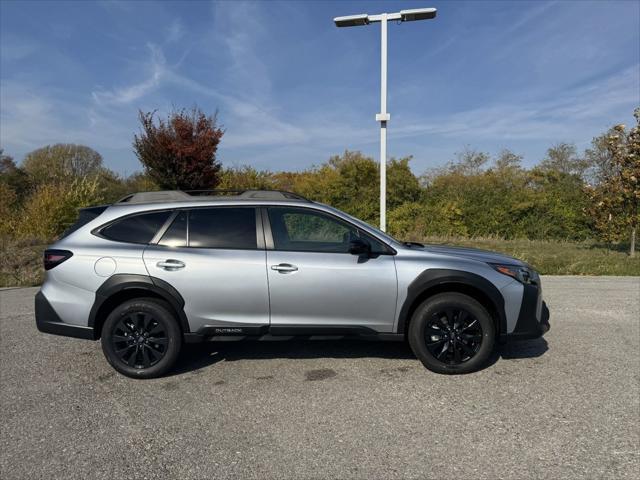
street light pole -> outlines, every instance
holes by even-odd
[[[387,154],[387,121],[391,118],[387,111],[387,14],[381,14],[381,99],[380,115],[375,117],[380,123],[380,229],[386,232],[386,176]]]
[[[437,12],[435,8],[426,8],[422,9],[403,10],[399,12],[375,15],[361,14],[334,18],[335,25],[339,27],[361,26],[379,22],[381,26],[381,92],[380,96],[381,102],[380,113],[376,114],[376,121],[380,122],[380,229],[386,232],[386,175],[387,153],[387,123],[390,119],[390,115],[387,111],[387,24],[389,20],[397,20],[402,22],[429,19],[435,18]]]

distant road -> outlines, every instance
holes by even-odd
[[[494,364],[476,374],[454,377],[436,375],[424,369],[405,344],[338,341],[207,344],[193,349],[181,359],[177,373],[159,380],[135,381],[116,374],[103,358],[99,343],[39,334],[34,327],[33,308],[34,288],[1,290],[0,300],[0,478],[219,478],[550,478],[636,478],[640,467],[640,277],[543,277],[543,288],[551,313],[551,330],[545,338],[504,348]]]

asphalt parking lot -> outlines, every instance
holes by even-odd
[[[464,376],[440,376],[424,369],[405,344],[341,341],[207,344],[182,355],[177,372],[167,378],[138,382],[116,374],[104,360],[99,343],[37,333],[33,316],[34,288],[0,290],[0,478],[19,478],[463,478],[557,478],[578,477],[637,478],[640,463],[640,277],[544,277],[543,284],[553,327],[545,338],[503,348],[493,364],[481,372]]]

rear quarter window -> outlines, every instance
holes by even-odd
[[[64,238],[85,225],[92,221],[104,212],[109,206],[97,206],[93,207],[84,208],[79,211],[79,216],[75,223],[66,229],[60,237],[60,238]]]
[[[123,218],[114,222],[100,230],[100,235],[108,239],[121,242],[143,244],[148,244],[154,237],[158,231],[164,224],[171,214],[171,211],[161,211],[134,215]]]

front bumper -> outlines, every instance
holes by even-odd
[[[61,320],[42,292],[39,291],[35,297],[35,311],[36,325],[39,331],[46,333],[71,337],[94,340],[94,329],[90,327],[74,325],[63,322]]]
[[[542,299],[542,290],[540,285],[529,284],[524,286],[523,296],[520,311],[516,325],[513,331],[504,336],[504,340],[512,341],[532,339],[541,337],[550,330],[550,313],[546,304]]]

